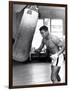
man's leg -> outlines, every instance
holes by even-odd
[[[57,80],[60,81],[61,81],[61,79],[59,75],[60,70],[63,63],[64,58],[62,53],[61,55],[59,55],[58,67],[57,72]]]
[[[61,67],[55,66],[52,65],[51,68],[51,79],[53,83],[57,83],[57,81],[61,81],[59,74],[60,68]]]
[[[54,84],[57,80],[56,77],[55,73],[56,74],[54,69],[55,69],[53,65],[51,67],[51,80]]]
[[[61,79],[59,75],[59,74],[61,67],[62,64],[64,59],[63,56],[63,54],[61,54],[58,59],[53,61],[52,59],[53,63],[52,61],[51,72],[51,78],[52,82],[54,82],[55,84],[56,80],[58,81],[61,81]],[[58,62],[57,63],[57,61],[58,61]]]
[[[57,81],[61,81],[61,79],[59,75],[59,72],[61,67],[57,66],[57,73],[56,71],[57,76],[55,77],[57,77]]]

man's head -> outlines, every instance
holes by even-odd
[[[47,37],[49,34],[48,27],[46,26],[41,26],[43,27],[39,27],[41,28],[39,29],[41,34],[43,38]]]

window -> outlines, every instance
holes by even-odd
[[[61,19],[51,19],[51,33],[59,37],[60,39],[63,35],[63,20]]]

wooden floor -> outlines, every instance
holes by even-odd
[[[47,84],[52,83],[50,79],[51,73],[51,64],[49,63],[27,63],[29,64],[17,63],[19,64],[14,64],[13,71],[13,85],[16,86],[27,85],[40,84]],[[65,76],[64,72],[65,74],[64,66],[64,64],[62,68],[64,70],[60,71],[60,74],[62,78],[62,81],[60,82],[64,82],[65,80]]]

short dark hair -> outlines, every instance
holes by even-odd
[[[45,26],[41,26],[39,30],[42,31],[42,30],[47,31],[48,31],[48,27],[44,25]]]

